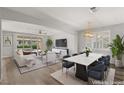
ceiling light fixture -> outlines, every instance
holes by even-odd
[[[97,7],[92,7],[88,10],[92,13],[94,13],[98,10]]]
[[[91,22],[88,22],[88,26],[86,30],[84,31],[84,35],[85,37],[92,38],[93,36],[93,34],[91,26]]]

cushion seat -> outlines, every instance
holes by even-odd
[[[64,62],[63,65],[63,67],[69,68],[75,65],[74,64],[73,62]]]
[[[106,68],[104,67],[107,67],[103,64],[97,64],[97,65],[93,67],[88,70],[88,76],[97,80],[102,80],[104,77],[104,72]]]
[[[104,72],[92,71],[91,70],[88,74],[88,76],[93,78],[97,80],[102,80],[104,76]]]
[[[110,56],[108,54],[107,56],[103,56],[100,58],[98,60],[107,66],[111,65],[110,64]]]

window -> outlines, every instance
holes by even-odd
[[[85,47],[88,47],[92,49],[108,49],[108,45],[110,42],[110,31],[98,31],[100,32],[96,31],[98,32],[93,32],[93,37],[91,38],[87,38],[89,37],[85,38]]]
[[[41,40],[43,39],[39,36],[33,36],[23,35],[19,34],[21,35],[17,35],[17,48],[30,49],[41,49],[39,47],[39,43],[42,43]],[[40,45],[41,45],[42,44],[40,44]]]

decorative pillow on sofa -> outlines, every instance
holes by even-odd
[[[24,50],[20,49],[15,52],[19,55],[23,55],[23,51]]]

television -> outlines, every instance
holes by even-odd
[[[67,47],[67,39],[56,39],[56,47]]]

